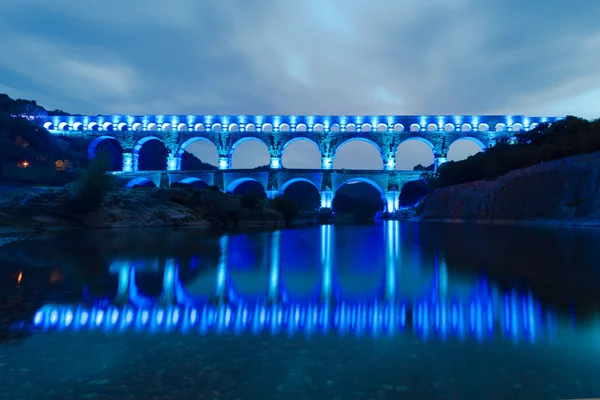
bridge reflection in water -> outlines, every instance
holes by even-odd
[[[90,305],[45,305],[34,315],[33,328],[39,331],[63,330],[82,331],[86,330],[154,332],[249,333],[325,334],[332,331],[360,336],[392,336],[409,330],[423,338],[445,338],[453,336],[462,339],[471,338],[482,341],[498,335],[510,340],[534,342],[542,338],[552,338],[556,329],[556,317],[548,310],[543,310],[539,302],[530,295],[519,294],[514,291],[504,293],[481,279],[466,296],[450,293],[448,285],[448,272],[442,257],[435,257],[434,272],[430,287],[425,288],[419,296],[403,297],[398,290],[398,270],[401,250],[398,223],[389,223],[386,232],[386,265],[379,290],[368,298],[359,299],[344,295],[342,286],[332,271],[331,249],[333,226],[321,226],[321,263],[319,284],[313,294],[303,299],[293,299],[281,276],[280,249],[281,231],[271,232],[268,282],[264,294],[253,299],[240,295],[230,274],[231,267],[228,263],[229,238],[226,234],[220,238],[221,255],[217,267],[214,293],[199,298],[188,293],[179,277],[179,265],[176,259],[165,259],[162,294],[157,298],[145,297],[136,286],[136,266],[130,261],[115,261],[110,270],[118,274],[118,291],[114,300]]]

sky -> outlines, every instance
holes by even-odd
[[[48,109],[59,108],[75,114],[205,114],[346,115],[501,114],[553,116],[572,115],[596,119],[600,114],[600,2],[587,0],[485,0],[169,0],[87,1],[65,0],[1,0],[0,7],[0,89],[13,97],[33,99]],[[380,158],[363,142],[352,142],[340,149],[333,166],[379,168]],[[309,143],[297,142],[284,153],[284,166],[308,167],[319,161]],[[233,167],[264,165],[265,149],[258,143],[244,142],[234,154]],[[398,165],[424,164],[431,150],[407,142]],[[448,158],[464,158],[477,149],[469,142],[452,148]],[[199,154],[210,150],[197,144],[189,150]]]

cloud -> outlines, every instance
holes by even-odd
[[[68,0],[5,0],[0,7],[0,34],[3,38],[0,54],[0,83],[19,93],[35,93],[42,104],[82,113],[151,113],[370,114],[508,113],[525,114],[544,109],[553,110],[564,100],[600,87],[600,52],[599,27],[600,3],[577,0],[567,3],[555,0],[545,2],[452,0],[418,1],[358,0],[258,1],[172,0],[79,2]]]

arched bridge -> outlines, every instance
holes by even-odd
[[[377,188],[386,202],[388,211],[397,210],[398,194],[405,183],[418,178],[419,174],[412,171],[396,171],[396,154],[400,145],[406,140],[418,140],[427,144],[433,153],[435,168],[444,162],[450,145],[457,140],[466,139],[473,141],[483,150],[493,145],[499,137],[513,137],[516,132],[533,129],[540,123],[550,123],[562,118],[556,117],[495,116],[273,116],[243,115],[227,116],[195,115],[181,116],[147,115],[143,116],[112,115],[108,116],[58,116],[46,117],[40,122],[54,135],[89,139],[88,156],[94,158],[97,146],[104,140],[118,141],[123,156],[122,171],[116,173],[124,184],[133,181],[137,183],[147,179],[159,186],[181,181],[197,179],[229,191],[243,181],[254,180],[261,183],[268,195],[280,193],[290,183],[301,180],[312,183],[321,193],[321,202],[324,207],[330,205],[335,191],[346,182],[365,181]],[[383,166],[382,171],[333,170],[333,157],[343,145],[352,140],[368,141],[379,151]],[[257,140],[266,145],[270,156],[270,171],[231,170],[231,158],[236,147],[248,140]],[[298,140],[308,140],[319,150],[321,158],[321,170],[282,170],[282,156],[287,146]],[[187,146],[197,140],[208,141],[214,145],[218,154],[219,171],[181,171],[181,158]],[[167,151],[164,171],[139,171],[139,152],[144,144],[153,140],[163,142]]]

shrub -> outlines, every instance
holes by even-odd
[[[277,196],[269,201],[269,207],[283,214],[284,220],[286,224],[290,224],[299,214],[299,210],[295,202],[289,199],[282,196]]]
[[[115,189],[115,181],[113,176],[106,173],[110,164],[110,159],[106,156],[97,156],[83,172],[80,178],[76,181],[75,190],[75,200],[85,207],[93,208],[100,205],[108,193]]]

